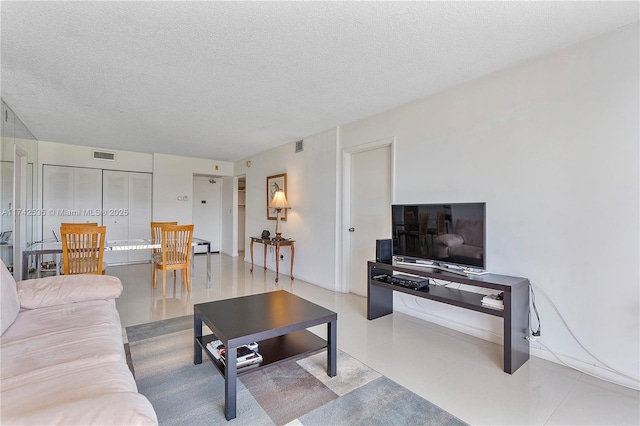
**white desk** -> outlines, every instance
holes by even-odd
[[[37,243],[33,244],[23,251],[22,279],[28,279],[28,264],[29,256],[33,255],[36,256],[36,264],[39,264],[41,256],[45,254],[62,254],[62,242],[47,242],[45,243]],[[105,241],[105,251],[135,250],[161,248],[160,243],[149,239],[134,239],[130,240],[119,240]],[[210,241],[193,237],[192,246],[207,245],[207,288],[211,287],[211,266]],[[191,260],[191,267],[193,270],[194,264],[194,253],[192,249]],[[56,273],[60,272],[56,264]]]

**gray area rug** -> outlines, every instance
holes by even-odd
[[[224,379],[203,353],[203,364],[193,365],[193,322],[192,315],[125,328],[132,367],[139,391],[151,401],[161,425],[205,425],[220,424],[265,425],[466,425],[462,421],[370,368],[343,352],[338,352],[337,377],[331,378],[326,375],[326,353],[322,352],[302,359],[280,363],[240,376],[237,387],[237,418],[228,422],[224,416]]]

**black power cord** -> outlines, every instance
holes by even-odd
[[[531,312],[529,309],[529,325],[532,337],[533,336],[539,337],[541,334],[541,326],[539,313],[536,306],[536,300],[535,293],[531,284],[529,284],[529,287],[532,299],[532,304],[534,311],[536,315],[537,321],[538,326],[536,331],[534,331],[531,325]]]

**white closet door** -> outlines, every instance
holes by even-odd
[[[107,240],[118,240],[147,239],[151,237],[150,232],[152,201],[152,175],[148,173],[113,171],[104,170],[103,175],[103,222],[107,229]],[[129,251],[114,251],[105,253],[106,262],[110,264],[143,261],[149,261],[151,254],[151,250],[131,250]]]
[[[43,209],[48,213],[43,217],[42,240],[53,240],[55,232],[56,238],[60,239],[60,224],[64,222],[74,223],[101,222],[101,214],[95,215],[96,209],[102,208],[102,171],[98,169],[81,168],[45,165],[43,169]]]
[[[101,169],[74,168],[74,210],[81,213],[79,216],[75,216],[75,220],[68,222],[83,223],[91,223],[96,222],[102,226],[102,218],[100,212],[102,205],[102,173]]]
[[[42,236],[42,240],[46,241],[55,238],[60,239],[60,223],[65,222],[74,222],[73,218],[61,213],[65,211],[73,209],[74,203],[74,168],[70,167],[48,166],[43,166],[43,209],[48,213],[43,217]]]
[[[106,240],[124,240],[129,239],[128,228],[128,216],[118,214],[129,209],[129,172],[111,171],[103,170],[103,225],[107,226],[106,233]],[[113,264],[124,263],[128,261],[127,251],[105,251],[105,261],[109,264]]]
[[[129,183],[128,226],[128,231],[129,239],[147,239],[151,238],[151,231],[150,227],[152,204],[152,174],[148,173],[143,173],[131,172],[128,177]],[[129,262],[150,260],[151,250],[134,250],[129,252]]]

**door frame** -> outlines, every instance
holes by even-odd
[[[14,144],[14,171],[13,194],[13,207],[15,212],[19,209],[27,210],[27,152]],[[26,219],[27,215],[14,213],[13,234],[13,265],[14,277],[19,277],[22,273],[22,253],[26,248],[26,236],[27,238]]]
[[[352,155],[366,151],[389,146],[390,148],[391,199],[394,203],[395,195],[395,149],[396,137],[392,136],[343,149],[342,154],[342,175],[343,179],[342,186],[342,223],[340,235],[342,256],[341,257],[341,276],[339,288],[335,290],[345,293],[349,292],[350,288],[351,256],[351,242],[348,229],[350,227],[351,203],[351,183]]]

